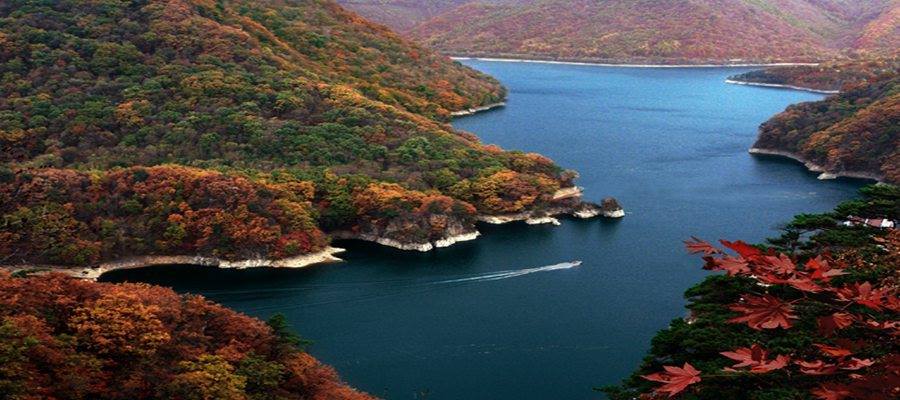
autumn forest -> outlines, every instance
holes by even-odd
[[[388,389],[396,383],[413,399],[473,397],[488,385],[494,396],[522,397],[501,391],[511,383],[537,385],[529,361],[550,369],[575,348],[582,358],[615,357],[614,379],[575,387],[579,397],[613,399],[888,400],[900,397],[900,230],[900,60],[900,3],[886,0],[709,0],[621,1],[453,0],[426,2],[398,0],[1,0],[0,11],[0,399],[350,400],[399,397]],[[683,293],[687,315],[666,315],[668,326],[636,316],[630,345],[647,356],[630,358],[602,340],[630,327],[614,326],[600,332],[553,309],[580,294],[591,298],[570,309],[585,319],[585,308],[614,308],[608,315],[657,312],[603,297],[580,274],[588,270],[607,282],[622,274],[622,289]],[[665,146],[684,146],[685,154],[604,169],[599,177],[660,176],[686,164],[691,176],[650,187],[579,187],[579,163],[617,156],[630,161]],[[713,200],[721,227],[753,226],[757,239],[706,237],[697,221],[658,219],[637,227],[627,224],[633,213],[679,215],[700,196]],[[634,266],[658,261],[664,231],[675,228],[703,275],[686,285]],[[387,320],[420,305],[429,318],[409,316],[403,337],[423,353],[383,342],[367,323]],[[694,171],[695,158],[739,157],[770,185],[716,171]],[[169,273],[218,264],[263,267],[185,286]],[[755,113],[694,111],[678,108],[706,95],[704,102],[784,110],[760,119]],[[554,108],[577,109],[584,102],[616,111],[569,118],[577,129],[549,130]],[[161,287],[127,274],[111,282],[92,281],[108,272],[160,264]],[[684,120],[716,120],[695,130],[727,138],[725,145],[678,137]],[[731,201],[752,202],[757,189],[772,192],[756,215],[721,215]],[[486,63],[520,58],[541,63],[515,73],[515,86],[490,75],[507,70]],[[479,317],[481,306],[531,318],[528,327]],[[616,85],[647,73],[652,85],[612,100]],[[565,259],[544,263],[528,252],[499,254],[487,247],[513,244]],[[302,336],[304,326],[337,333],[320,349]],[[415,392],[388,378],[408,360]],[[484,234],[498,238],[481,248],[469,243],[455,253],[442,249]],[[540,86],[581,76],[601,71],[573,89]],[[319,265],[346,247],[350,268]],[[378,369],[371,353],[348,356],[342,350],[364,346],[388,360]],[[504,129],[467,132],[460,116]],[[134,260],[192,256],[205,262],[158,263]],[[631,250],[628,257],[582,240],[606,241]],[[474,383],[481,367],[497,372],[496,384]],[[449,381],[460,393],[430,392],[427,383]],[[475,327],[451,326],[442,313],[466,316]],[[773,226],[767,216],[787,209],[796,217]],[[589,338],[589,343],[567,343],[559,327]],[[588,251],[609,253],[604,262],[581,262]],[[486,298],[469,285],[498,284]],[[527,117],[510,111],[543,100]],[[745,142],[744,119],[751,119],[754,141]],[[637,200],[630,210],[606,193]],[[575,233],[566,238],[552,229],[565,223]],[[693,82],[689,95],[667,99]],[[664,264],[679,266],[684,261],[670,254]],[[493,329],[516,332],[501,338],[490,336]],[[538,279],[560,285],[543,292]],[[270,267],[291,259],[296,269]],[[697,68],[709,76],[677,74]],[[320,312],[321,305],[340,307],[335,313]],[[667,133],[647,139],[654,127]],[[619,148],[612,139],[635,141]],[[799,197],[811,209],[795,209]]]

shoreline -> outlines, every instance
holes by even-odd
[[[756,82],[740,81],[726,78],[725,83],[729,84],[749,86],[753,86],[771,88],[776,88],[796,90],[828,95],[839,94],[840,90],[823,90],[784,84],[776,84]]]
[[[590,66],[605,67],[636,68],[736,68],[759,67],[800,66],[816,66],[820,63],[762,63],[694,64],[645,64],[623,63],[610,63],[583,61],[565,61],[534,59],[513,58],[491,57],[472,57],[450,56],[451,59],[458,61],[472,60],[494,62],[525,63]]]
[[[90,280],[96,280],[107,272],[165,265],[190,265],[228,269],[273,268],[284,268],[297,269],[319,264],[343,262],[341,258],[334,256],[346,250],[330,246],[318,252],[278,260],[262,259],[251,259],[235,261],[224,260],[214,257],[180,255],[168,256],[163,255],[153,256],[138,256],[100,263],[94,266],[80,267],[74,267],[54,265],[1,265],[0,269],[5,269],[13,273],[26,271],[43,272],[58,272],[76,278]]]
[[[753,155],[774,156],[792,159],[801,163],[811,172],[819,174],[817,179],[822,180],[828,180],[840,178],[847,178],[873,180],[879,183],[884,182],[884,178],[870,173],[859,171],[843,171],[839,172],[829,171],[825,168],[819,165],[807,160],[798,154],[786,151],[759,148],[753,147],[748,152]]]
[[[373,234],[356,234],[349,232],[337,232],[331,233],[335,238],[343,240],[356,240],[368,242],[405,251],[416,251],[424,253],[432,251],[441,248],[449,247],[455,244],[475,240],[481,236],[480,232],[476,230],[475,231],[454,235],[439,239],[433,242],[413,243],[404,243],[394,239],[380,237]]]
[[[449,114],[451,118],[456,118],[461,117],[468,116],[500,108],[506,107],[506,102],[499,102],[486,105],[453,112]]]

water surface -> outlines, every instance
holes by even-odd
[[[629,215],[620,222],[567,220],[562,227],[514,225],[482,228],[482,239],[426,254],[407,253],[363,243],[339,243],[349,249],[345,263],[298,270],[219,271],[200,268],[157,268],[111,273],[106,279],[152,282],[199,294],[262,319],[283,312],[300,334],[315,341],[310,352],[332,366],[352,385],[388,399],[600,399],[591,387],[617,383],[639,364],[654,333],[684,314],[682,292],[705,276],[697,259],[686,255],[680,242],[691,236],[758,241],[777,234],[778,226],[797,213],[823,211],[854,196],[861,182],[844,180],[822,182],[794,161],[753,157],[746,152],[755,139],[758,125],[791,103],[821,99],[819,94],[724,84],[725,77],[747,69],[637,69],[473,61],[465,63],[499,78],[511,91],[507,108],[456,120],[456,127],[477,133],[486,142],[547,155],[565,167],[578,170],[588,198],[597,201],[608,194],[619,198]],[[584,261],[578,268],[562,263]]]

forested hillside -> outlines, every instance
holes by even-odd
[[[891,58],[870,59],[846,61],[833,61],[811,66],[778,66],[749,72],[728,78],[734,82],[754,83],[772,85],[785,85],[823,91],[833,91],[850,90],[868,82],[876,80],[885,75],[896,74],[900,67],[900,59],[895,57]]]
[[[382,23],[400,32],[406,31],[418,24],[466,3],[471,0],[432,0],[428,1],[416,0],[338,0],[338,3],[370,20]]]
[[[139,284],[99,284],[56,275],[22,278],[0,271],[0,393],[4,399],[217,399],[223,400],[304,399],[362,400],[373,398],[345,386],[332,368],[321,364],[302,349],[303,340],[287,330],[283,319],[275,317],[268,324],[235,312],[196,296],[180,296],[169,289]]]
[[[689,317],[675,320],[653,338],[650,352],[637,372],[620,386],[603,389],[615,400],[679,398],[696,400],[747,399],[896,400],[900,384],[900,361],[897,337],[900,332],[900,305],[896,283],[900,254],[900,231],[863,226],[845,226],[842,222],[852,217],[900,219],[900,188],[885,185],[863,188],[863,199],[843,203],[831,213],[799,215],[785,227],[783,235],[760,245],[723,241],[721,247],[696,239],[687,242],[688,251],[702,255],[705,269],[719,272],[687,291]]]
[[[822,101],[793,105],[761,126],[759,139],[753,146],[756,151],[767,152],[781,152],[809,163],[816,168],[835,175],[864,175],[895,184],[900,183],[900,77],[894,72],[885,74],[869,82],[850,88],[846,91]]]
[[[480,144],[475,136],[455,131],[445,122],[450,111],[496,102],[506,95],[497,81],[410,43],[326,0],[283,1],[279,0],[60,1],[14,0],[0,3],[0,193],[0,264],[47,263],[84,264],[140,252],[214,255],[229,258],[248,256],[273,257],[313,251],[327,242],[321,231],[376,229],[399,220],[392,240],[420,242],[442,238],[450,221],[473,230],[473,215],[517,212],[545,207],[560,186],[572,186],[572,176],[539,155],[508,152]]]
[[[377,7],[384,11],[366,14],[403,31],[412,38],[449,54],[619,62],[695,63],[740,60],[761,62],[823,60],[849,52],[881,53],[894,51],[900,44],[900,3],[894,0],[843,1],[839,0],[665,0],[652,1],[634,0],[472,0],[458,7],[457,1],[420,2],[419,10],[448,9],[434,17],[425,12],[405,12],[411,18],[423,18],[415,27],[408,28],[408,20],[396,17],[390,10],[411,9],[405,1],[384,1],[346,0],[348,7],[366,11]]]

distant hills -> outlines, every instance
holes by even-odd
[[[402,0],[341,0],[343,4],[375,20],[393,27],[419,42],[451,55],[490,56],[575,60],[689,63],[740,60],[761,62],[822,60],[850,53],[878,54],[892,51],[900,46],[900,1],[894,0],[510,0],[476,0],[463,3],[458,0],[422,2],[418,5]]]

